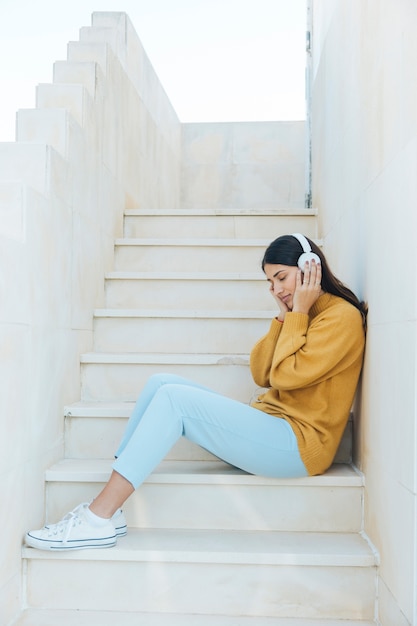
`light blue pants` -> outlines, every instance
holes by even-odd
[[[275,417],[243,403],[233,400],[181,377],[168,374],[156,374],[149,379],[138,399],[117,452],[113,468],[137,488],[162,460],[177,440],[183,436],[230,464],[250,473],[270,477],[300,477],[308,475],[299,453],[296,438],[290,425],[283,419]]]

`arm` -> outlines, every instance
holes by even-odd
[[[253,378],[258,385],[265,387],[270,385],[270,372],[276,347],[286,315],[291,311],[285,302],[280,298],[280,290],[275,290],[275,286],[274,280],[270,278],[270,292],[279,308],[279,315],[273,320],[268,334],[256,344],[251,354],[251,369]],[[311,307],[321,294],[321,265],[314,262],[310,265],[307,261],[304,268],[304,277],[298,268],[295,278],[292,308],[296,312],[308,314]]]
[[[343,370],[356,360],[362,352],[363,344],[363,330],[361,317],[358,311],[350,305],[340,300],[333,305],[319,312],[311,320],[307,314],[295,312],[287,312],[284,324],[272,319],[270,331],[253,348],[250,359],[251,372],[256,384],[263,387],[273,387],[277,389],[288,390],[311,386],[334,375]]]
[[[251,352],[250,357],[250,364],[252,376],[256,384],[261,387],[270,387],[270,372],[276,346],[280,334],[283,328],[283,324],[275,319],[273,319],[268,333],[256,343]]]
[[[288,390],[310,386],[327,379],[346,369],[351,363],[357,359],[362,350],[363,338],[362,325],[359,312],[348,304],[341,303],[319,314],[310,321],[306,314],[294,312],[287,314],[279,340],[276,344],[271,363],[269,374],[269,385],[277,389]]]

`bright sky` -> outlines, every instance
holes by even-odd
[[[53,61],[67,59],[67,41],[78,41],[80,27],[91,25],[91,14],[95,11],[122,11],[127,13],[179,117],[182,122],[296,120],[305,119],[305,54],[306,0],[124,0],[123,4],[116,0],[0,0],[0,141],[13,141],[15,137],[15,118],[17,109],[34,108],[36,84],[52,82]]]

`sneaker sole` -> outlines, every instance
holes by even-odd
[[[119,527],[115,527],[116,538],[126,536],[127,534],[127,526],[126,525]]]
[[[107,548],[114,547],[117,542],[117,537],[111,537],[98,540],[90,539],[73,541],[69,541],[65,544],[58,542],[51,543],[51,541],[39,539],[27,534],[25,538],[25,542],[28,547],[30,547],[42,550],[59,551],[65,551],[81,549],[100,548]]]

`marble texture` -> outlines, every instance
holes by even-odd
[[[375,555],[359,534],[319,533],[258,533],[250,531],[148,530],[131,531],[115,548],[107,550],[87,550],[57,555],[31,549],[24,549],[29,571],[28,600],[35,608],[69,609],[76,600],[79,609],[89,610],[99,606],[104,610],[123,611],[127,605],[133,611],[227,615],[239,615],[269,617],[299,617],[321,619],[372,619],[374,613]]]
[[[298,487],[306,495],[291,507],[295,485],[281,485],[281,501],[290,508],[285,520],[269,495],[269,485],[257,484],[248,496],[244,477],[233,475],[227,487],[216,472],[194,470],[193,478],[180,476],[189,498],[195,498],[197,475],[213,498],[217,497],[233,520],[233,505],[252,509],[247,519],[261,526],[261,531],[226,529],[135,529],[116,550],[63,556],[25,549],[25,588],[21,584],[21,538],[25,529],[43,524],[45,508],[44,478],[66,450],[63,408],[82,398],[103,403],[134,401],[146,377],[162,368],[196,378],[232,396],[248,402],[253,391],[245,353],[138,355],[122,351],[93,353],[94,311],[108,307],[163,309],[181,301],[181,308],[192,307],[197,297],[205,310],[218,310],[219,292],[224,310],[253,309],[254,298],[265,312],[273,309],[261,270],[210,271],[205,275],[177,270],[168,280],[165,272],[149,276],[140,271],[114,270],[114,241],[123,235],[123,211],[201,211],[204,218],[224,212],[227,237],[254,238],[254,223],[264,210],[269,221],[257,235],[261,240],[277,236],[279,229],[297,230],[306,222],[310,236],[318,236],[314,211],[309,217],[304,209],[305,124],[298,122],[181,125],[125,13],[95,13],[90,27],[81,28],[79,41],[69,43],[67,60],[54,65],[54,83],[38,86],[36,109],[18,111],[16,142],[0,145],[0,292],[3,305],[0,314],[1,355],[0,478],[2,501],[7,502],[7,541],[0,545],[0,616],[7,624],[25,601],[41,610],[25,613],[18,624],[72,621],[71,608],[126,611],[212,613],[220,623],[233,624],[241,613],[261,624],[287,617],[316,621],[373,620],[378,557],[361,532],[363,480],[357,475],[333,475]],[[62,507],[96,487],[104,471],[79,470],[86,479],[77,484],[73,472],[50,481],[50,495],[59,487],[54,501]],[[178,493],[160,474],[150,481],[144,499],[157,526],[170,525],[160,504]],[[326,202],[321,220],[324,235],[336,251],[337,241],[331,234],[353,232],[343,204],[331,220]],[[305,509],[320,502],[310,533],[293,532],[292,521],[305,526]],[[286,530],[282,533],[265,530],[265,518],[256,515],[256,504]],[[387,550],[385,579],[395,591],[397,573]],[[324,520],[331,498],[333,507],[342,500],[349,511]],[[399,474],[410,486],[410,465],[406,460]],[[137,502],[132,501],[129,517],[138,527]],[[366,172],[378,173],[378,159],[372,158]],[[403,146],[390,134],[391,150]],[[406,510],[411,500],[398,498],[399,506]],[[338,152],[327,136],[331,158]],[[404,604],[409,601],[410,587],[404,586]],[[336,187],[320,196],[329,199]],[[372,473],[368,492],[373,496]],[[105,625],[107,616],[96,618]],[[270,224],[276,218],[277,230]]]
[[[156,614],[149,613],[145,616],[141,616],[141,626],[148,626],[322,626],[322,622],[315,620],[296,618],[287,619],[263,617],[206,616],[177,614]],[[103,611],[75,611],[33,610],[26,612],[14,626],[54,626],[58,623],[62,626],[114,626],[114,614]],[[138,622],[137,613],[119,612],[117,616],[117,626],[137,626]],[[374,626],[374,621],[340,620],[326,620],[326,626]]]
[[[336,464],[326,475],[307,479],[270,479],[249,475],[200,452],[199,456],[208,460],[165,460],[147,479],[144,484],[126,504],[124,508],[129,527],[136,528],[218,529],[264,531],[331,532],[360,533],[362,523],[362,510],[363,478],[344,464]],[[95,495],[98,483],[103,483],[111,472],[111,460],[89,458],[67,459],[51,467],[46,474],[48,501],[47,520],[60,519],[65,511],[72,510],[81,500],[88,501]],[[187,446],[181,445],[169,456],[188,454]]]
[[[417,91],[412,66],[417,53],[415,33],[417,5],[408,0],[395,5],[388,0],[376,1],[313,0],[312,116],[313,184],[313,204],[319,208],[319,230],[337,272],[369,305],[367,350],[355,424],[355,460],[366,476],[365,507],[365,530],[381,552],[380,581],[380,619],[383,626],[415,623],[417,614],[417,561],[416,557],[417,495],[416,335],[417,321],[417,284],[415,278],[417,167]]]
[[[148,210],[129,210],[125,212],[124,235],[127,239],[141,237],[162,237],[166,238],[181,237],[185,238],[201,236],[203,232],[205,237],[236,237],[244,239],[258,238],[271,240],[287,232],[302,232],[307,236],[317,240],[317,211],[313,209],[243,209],[203,209],[197,210],[193,208],[193,219],[189,219],[190,210],[184,209],[153,212]]]
[[[19,555],[23,531],[42,522],[44,515],[43,477],[46,468],[64,454],[62,406],[80,398],[80,354],[92,349],[93,309],[104,305],[104,276],[113,266],[114,240],[122,235],[122,217],[125,206],[157,208],[169,198],[172,208],[179,204],[180,124],[147,59],[141,59],[145,74],[136,75],[137,63],[130,57],[140,45],[126,15],[118,14],[111,18],[113,34],[119,41],[123,29],[124,50],[114,48],[99,33],[90,33],[89,41],[70,42],[67,59],[54,67],[54,83],[37,87],[35,109],[17,112],[16,142],[0,143],[0,334],[1,338],[0,491],[8,513],[7,540],[0,545],[0,622],[7,624],[21,603],[21,562]],[[138,181],[149,181],[143,191]]]
[[[304,204],[305,165],[304,161],[305,141],[305,122],[287,122],[251,123],[232,123],[184,124],[182,133],[183,157],[181,198],[183,207],[196,209],[205,208],[303,208]]]

